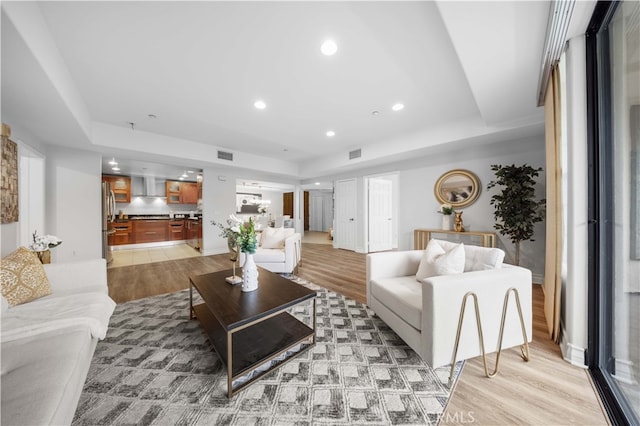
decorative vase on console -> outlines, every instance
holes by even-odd
[[[454,212],[454,211],[451,205],[447,204],[442,204],[438,213],[442,214],[442,230],[451,230],[451,217]]]

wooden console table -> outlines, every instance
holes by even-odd
[[[485,247],[495,247],[496,241],[496,234],[493,232],[481,232],[477,231],[461,232],[433,229],[414,229],[414,249],[419,250],[424,250],[428,242],[432,237],[433,234],[439,234],[444,235],[441,239],[459,243],[460,242],[467,244],[478,245]]]

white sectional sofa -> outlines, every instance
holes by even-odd
[[[497,351],[503,301],[508,288],[514,287],[519,291],[528,343],[532,337],[532,283],[531,272],[525,268],[504,264],[501,257],[494,268],[482,270],[486,265],[476,268],[474,264],[482,264],[481,257],[489,249],[464,245],[466,260],[463,273],[434,276],[419,281],[415,279],[425,251],[419,250],[375,253],[367,255],[367,272],[366,285],[367,305],[433,368],[449,364],[453,353],[462,300],[467,292],[472,291],[477,294],[487,354]],[[472,300],[468,300],[456,361],[482,355]],[[502,347],[507,348],[524,344],[516,305],[511,295]],[[441,242],[444,246],[450,248],[453,243]]]
[[[1,425],[62,425],[71,423],[82,391],[97,342],[105,337],[109,321],[116,304],[108,297],[106,267],[104,259],[94,260],[44,265],[45,271],[51,287],[52,294],[26,303],[10,307],[6,299],[2,296],[1,373]]]

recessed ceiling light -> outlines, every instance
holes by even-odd
[[[402,111],[400,110],[404,109],[404,104],[400,103],[396,103],[396,104],[392,106],[392,110],[395,111]]]
[[[320,182],[315,182],[315,185],[320,185]]]
[[[380,112],[376,110],[373,110],[371,114],[375,116],[378,115],[379,115]]]
[[[154,119],[158,117],[154,114],[148,114],[148,116],[150,119]]]
[[[262,100],[256,100],[254,103],[254,107],[258,109],[262,110],[266,108],[266,103]]]
[[[338,47],[336,43],[332,40],[331,39],[327,39],[322,43],[321,47],[321,51],[324,55],[329,56],[330,56],[334,55],[337,51]]]
[[[112,159],[112,160],[108,162],[109,165],[116,166],[118,164],[115,160],[115,158]]]
[[[111,168],[113,169],[111,170],[115,171],[119,171],[120,169],[119,167],[115,166]]]
[[[191,174],[196,173],[192,170],[188,170],[187,173]]]
[[[329,137],[333,137],[335,136],[335,132],[331,130],[330,130],[326,132],[326,136]]]

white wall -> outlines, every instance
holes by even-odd
[[[46,233],[54,235],[62,239],[63,243],[52,251],[52,262],[97,258],[102,258],[101,211],[101,156],[97,153],[60,147],[50,147],[46,155]]]
[[[490,204],[491,195],[498,193],[499,189],[495,188],[490,192],[486,190],[487,184],[496,177],[489,167],[494,164],[508,165],[513,164],[519,165],[526,163],[534,167],[545,167],[544,138],[527,140],[530,151],[523,153],[501,155],[489,148],[484,155],[476,155],[470,158],[461,152],[456,160],[425,167],[400,171],[399,218],[399,249],[413,249],[413,230],[419,228],[440,229],[442,217],[438,212],[440,204],[435,198],[433,190],[434,184],[441,175],[453,169],[466,169],[476,174],[481,182],[482,191],[475,203],[462,209],[464,226],[467,230],[496,232],[493,227],[495,222],[494,209]],[[536,224],[534,242],[525,241],[521,242],[521,265],[531,270],[534,275],[534,282],[540,283],[544,273],[544,263],[545,241],[544,222]],[[498,234],[497,246],[506,251],[505,263],[514,263],[515,248],[508,238]],[[535,195],[539,199],[544,197],[544,175],[539,177]]]
[[[565,89],[566,93],[566,146],[567,159],[564,173],[566,192],[563,196],[567,208],[564,217],[564,231],[566,258],[566,264],[563,268],[561,303],[561,317],[562,339],[560,347],[566,360],[576,365],[584,365],[584,350],[587,346],[587,316],[588,296],[587,245],[588,236],[587,221],[587,199],[588,195],[587,174],[587,142],[586,81],[586,48],[584,35],[570,39],[565,55],[566,63]]]
[[[203,247],[201,252],[205,255],[228,253],[227,240],[219,236],[219,229],[211,224],[212,220],[226,224],[226,220],[230,214],[235,213],[236,195],[236,176],[226,171],[221,171],[215,168],[203,168],[202,207]]]

